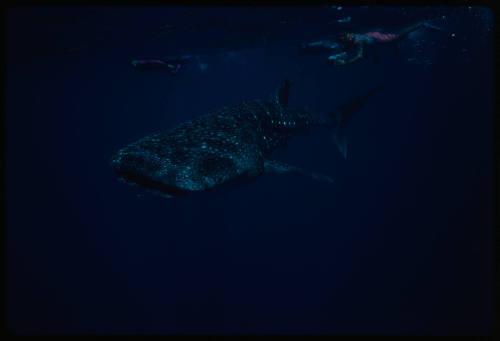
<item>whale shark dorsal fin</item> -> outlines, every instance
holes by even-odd
[[[290,81],[286,78],[281,84],[276,93],[276,100],[280,105],[284,107],[288,106],[288,102],[290,89]]]

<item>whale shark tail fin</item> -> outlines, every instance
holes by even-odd
[[[352,100],[336,108],[330,115],[332,122],[329,128],[333,139],[339,150],[344,158],[347,158],[347,143],[345,135],[345,128],[354,116],[371,98],[374,95],[382,88],[381,84],[363,93]]]

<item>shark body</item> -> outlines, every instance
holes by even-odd
[[[279,88],[270,98],[246,101],[237,105],[227,106],[185,122],[170,130],[149,135],[119,150],[111,159],[110,163],[119,179],[131,185],[137,185],[165,197],[181,196],[197,192],[203,192],[227,183],[247,182],[252,181],[266,173],[291,173],[310,177],[319,181],[334,182],[331,178],[325,175],[313,173],[291,165],[271,159],[270,155],[274,150],[283,145],[292,137],[301,132],[315,126],[327,126],[340,150],[346,157],[346,147],[343,129],[353,116],[380,87],[374,88],[348,103],[338,108],[326,118],[318,119],[305,110],[293,110],[288,107],[288,100],[290,84],[286,79]]]

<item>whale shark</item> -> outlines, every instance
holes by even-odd
[[[210,190],[225,184],[249,183],[268,173],[289,173],[333,184],[333,179],[329,176],[313,172],[273,159],[271,155],[274,150],[285,145],[289,139],[314,127],[326,127],[343,157],[347,159],[347,145],[345,135],[345,128],[352,118],[382,86],[376,86],[338,107],[323,117],[314,115],[307,109],[293,109],[288,107],[290,88],[290,81],[285,79],[276,91],[264,98],[250,100],[234,105],[222,107],[183,123],[169,130],[153,133],[122,148],[111,157],[110,164],[117,178],[121,181],[167,198],[177,197]]]

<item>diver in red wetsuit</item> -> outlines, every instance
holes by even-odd
[[[348,64],[359,60],[363,55],[365,46],[372,45],[378,43],[395,43],[404,38],[409,34],[414,31],[421,28],[425,28],[433,30],[441,30],[441,29],[426,22],[421,22],[404,29],[398,33],[384,33],[376,31],[361,34],[359,33],[343,33],[337,37],[342,44],[342,48],[343,52],[329,56],[327,60],[327,65],[334,65],[332,64],[341,65]],[[347,54],[351,51],[355,52],[354,56],[349,58]]]

